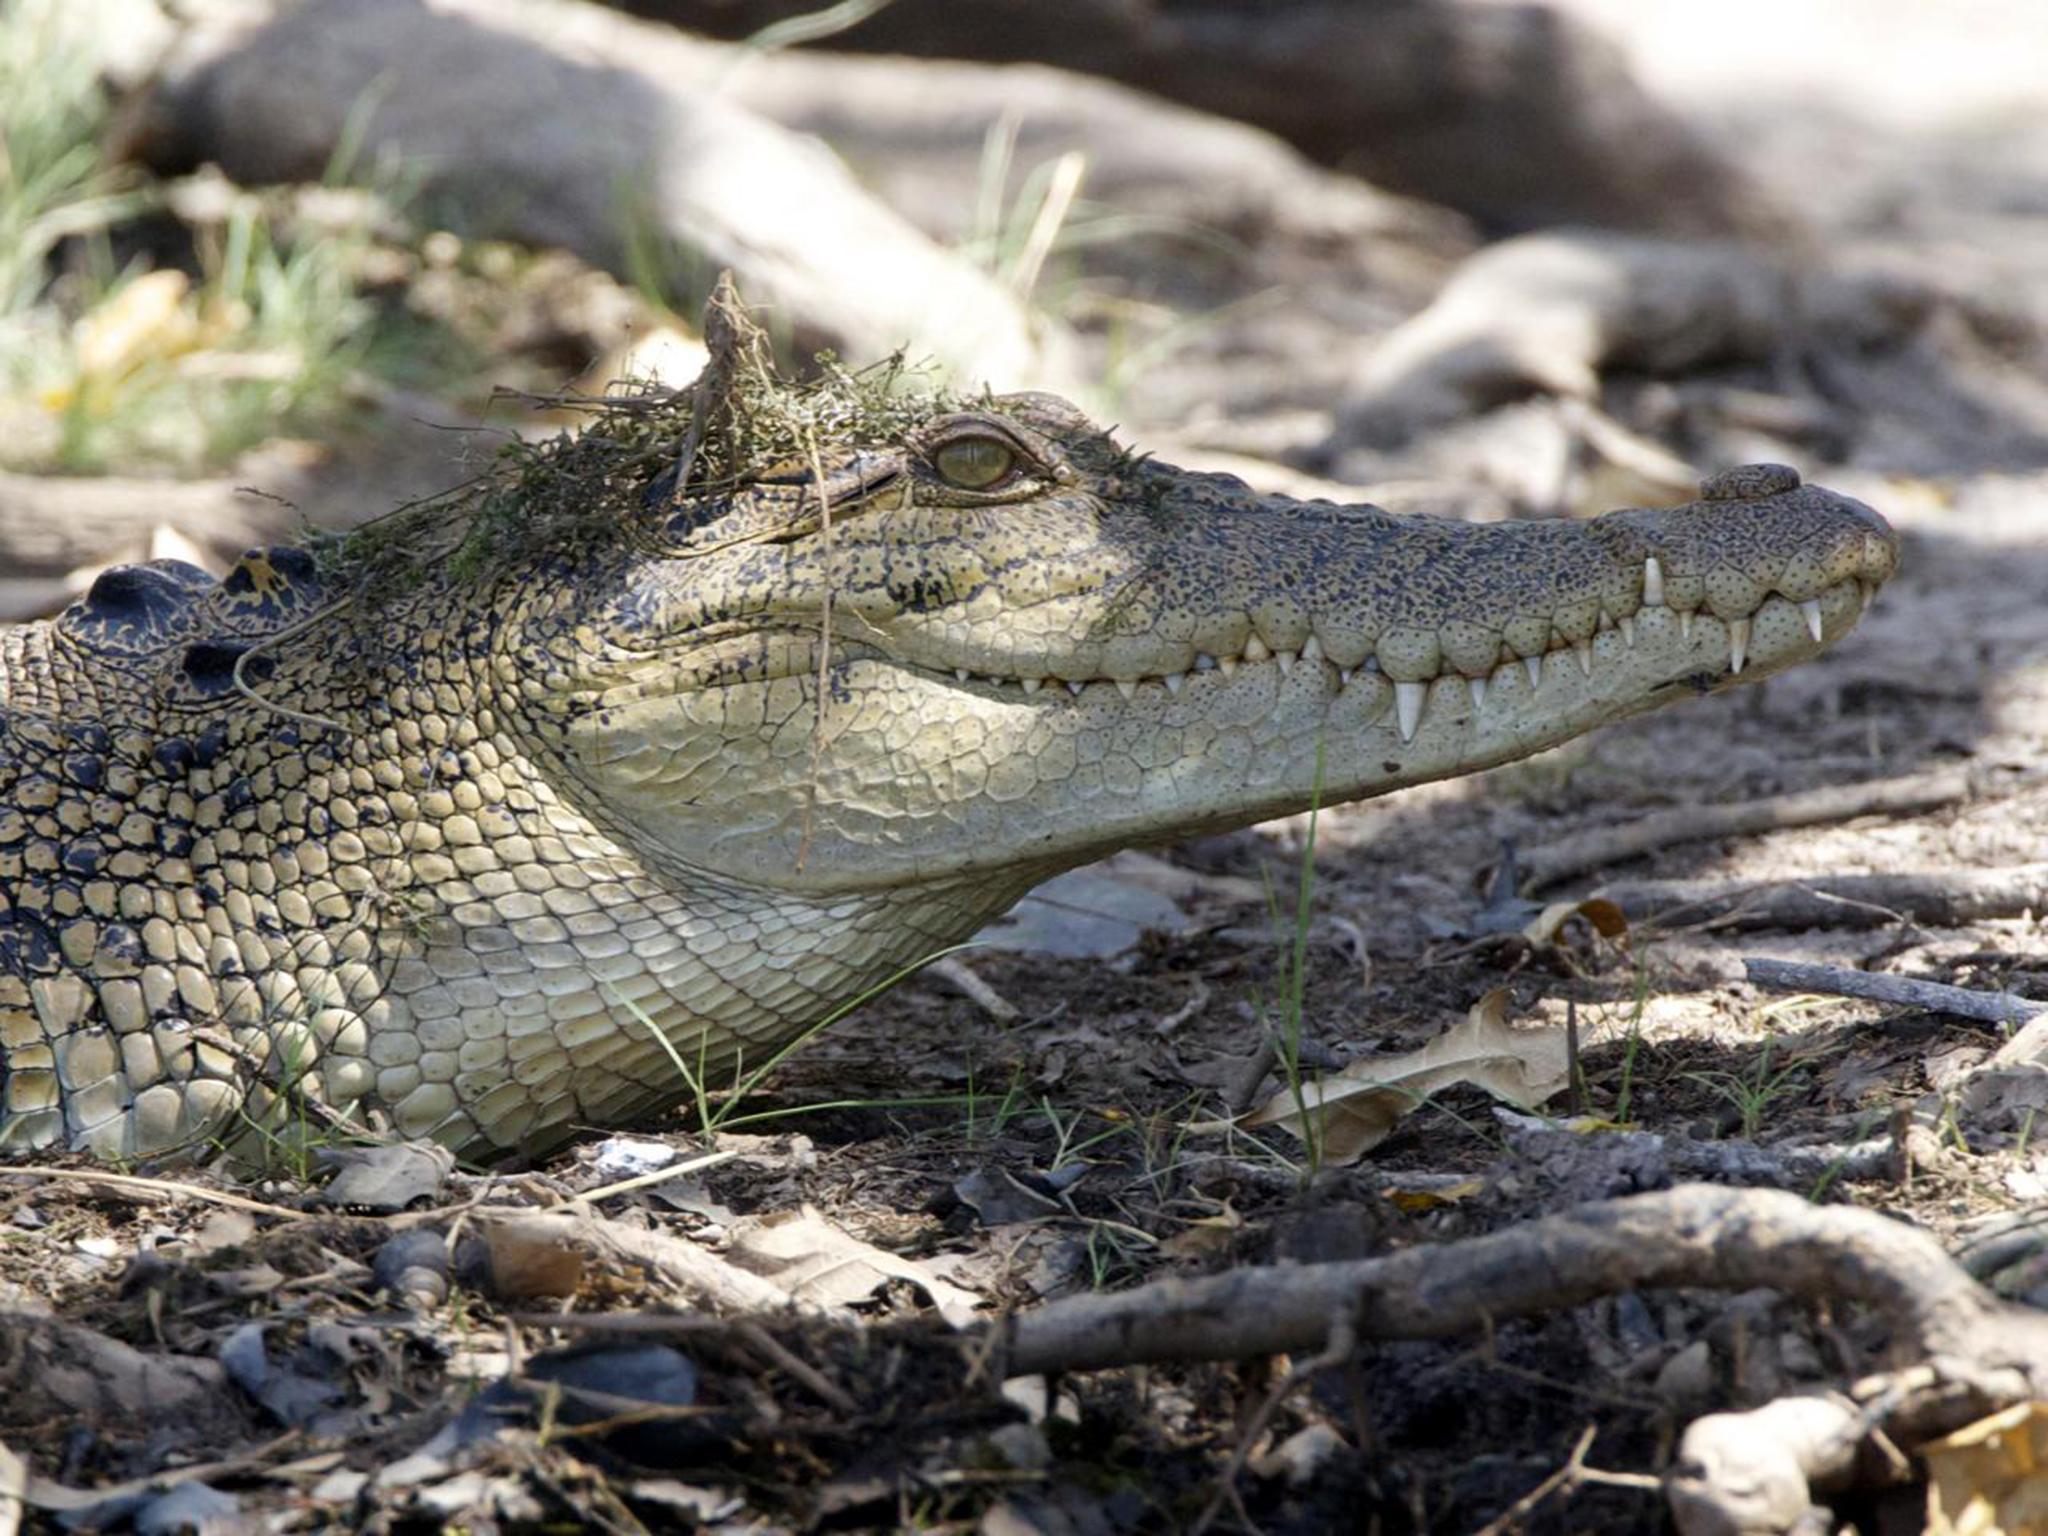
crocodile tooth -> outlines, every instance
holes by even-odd
[[[1618,620],[1618,626],[1624,638],[1625,643],[1632,648],[1636,642],[1636,633],[1634,617],[1630,615],[1625,615]]]
[[[1074,695],[1078,697],[1082,694],[1084,687],[1084,683],[1080,681],[1069,680],[1066,684],[1069,691]]]
[[[1301,646],[1300,655],[1303,660],[1314,662],[1322,659],[1323,653],[1318,637],[1312,632]]]
[[[1593,668],[1593,651],[1590,639],[1582,639],[1574,642],[1574,650],[1582,675],[1591,677]]]
[[[1647,605],[1661,605],[1665,602],[1664,581],[1660,563],[1655,556],[1645,558],[1644,567],[1644,581],[1643,602]]]
[[[1339,667],[1340,686],[1348,686],[1354,675],[1354,669]]]
[[[1821,608],[1817,599],[1809,599],[1801,602],[1800,606],[1810,636],[1817,645],[1823,642],[1823,622]]]
[[[1162,681],[1170,694],[1179,694],[1184,681],[1184,673],[1162,674]]]
[[[1208,653],[1198,651],[1195,655],[1193,663],[1194,671],[1205,671],[1214,670],[1218,664],[1216,658]]]
[[[973,676],[967,669],[961,668],[955,668],[954,673],[957,680],[963,684],[969,682]]]
[[[1733,621],[1729,625],[1729,633],[1732,673],[1740,673],[1745,665],[1751,637],[1751,621],[1745,618]]]
[[[1043,684],[1044,679],[1035,677],[1026,677],[1019,680],[1026,695],[1038,692]]]
[[[1285,649],[1275,652],[1274,657],[1283,676],[1291,675],[1296,659],[1296,653]]]
[[[1487,691],[1487,678],[1474,676],[1466,679],[1475,715],[1484,709]]]
[[[1417,731],[1428,695],[1428,685],[1420,682],[1396,682],[1395,689],[1399,729],[1404,742],[1412,741]]]
[[[1532,689],[1540,686],[1542,679],[1543,658],[1541,653],[1523,658],[1523,665],[1528,675],[1530,685]]]
[[[1689,642],[1692,636],[1694,620],[1694,613],[1690,611],[1682,611],[1679,616],[1681,635],[1682,640]]]
[[[1247,641],[1243,649],[1242,658],[1248,662],[1257,663],[1270,659],[1272,653],[1255,632]]]
[[[1227,678],[1234,676],[1239,664],[1238,659],[1234,657],[1226,656],[1218,659],[1219,668]]]
[[[1614,628],[1614,621],[1603,604],[1597,611],[1596,631],[1605,631]]]
[[[1137,684],[1135,680],[1127,679],[1115,679],[1115,685],[1126,701],[1135,699],[1137,691]]]

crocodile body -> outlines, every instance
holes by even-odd
[[[0,1144],[138,1158],[192,1152],[309,1110],[440,1139],[479,1157],[529,1151],[684,1099],[684,1066],[722,1081],[892,975],[973,932],[1040,879],[1125,844],[1163,840],[1491,766],[1648,707],[1793,665],[1848,630],[1897,561],[1892,533],[1868,508],[1767,468],[1720,478],[1694,506],[1571,521],[1468,525],[1254,496],[1238,482],[1135,458],[1065,403],[1034,395],[961,403],[830,386],[775,395],[737,309],[712,328],[715,362],[685,403],[600,424],[450,512],[401,518],[384,543],[250,552],[221,583],[176,563],[113,569],[57,620],[0,634]],[[638,446],[604,446],[621,419]]]

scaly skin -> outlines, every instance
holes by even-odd
[[[896,426],[886,441],[837,441],[719,492],[638,483],[614,518],[573,523],[480,570],[453,558],[374,598],[295,550],[253,551],[221,585],[174,563],[111,572],[57,621],[0,633],[0,1142],[128,1157],[187,1152],[315,1105],[490,1158],[651,1113],[685,1096],[670,1050],[721,1081],[895,972],[970,934],[1040,879],[1117,847],[1220,828],[1499,764],[1659,703],[1776,672],[1845,633],[1896,562],[1896,540],[1867,507],[1765,468],[1721,478],[1694,506],[1573,521],[1470,525],[1253,496],[1237,481],[1134,460],[1062,401],[1021,395]]]

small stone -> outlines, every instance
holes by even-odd
[[[1660,1399],[1680,1411],[1687,1411],[1709,1402],[1713,1389],[1713,1371],[1711,1351],[1705,1340],[1696,1340],[1667,1361],[1658,1373],[1653,1388]]]

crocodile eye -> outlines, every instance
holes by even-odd
[[[958,488],[969,490],[987,490],[1007,478],[1017,466],[1018,453],[996,437],[969,436],[955,439],[939,447],[933,455],[933,466],[941,477]]]

